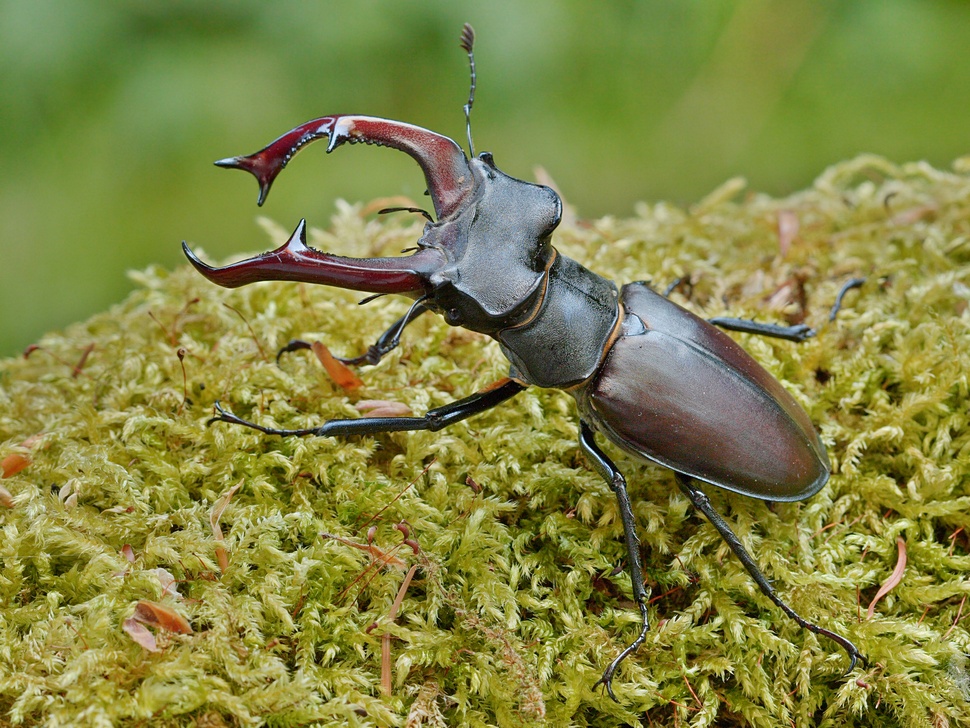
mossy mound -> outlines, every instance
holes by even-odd
[[[749,194],[733,181],[689,210],[666,204],[643,205],[635,218],[577,221],[568,213],[555,242],[566,254],[621,282],[649,278],[660,288],[682,277],[673,299],[708,317],[726,314],[812,324],[819,334],[802,345],[741,335],[742,343],[803,402],[828,444],[835,471],[828,486],[810,501],[774,506],[708,489],[781,594],[802,614],[854,640],[870,660],[845,678],[846,656],[831,642],[800,629],[764,598],[709,524],[691,511],[668,472],[611,452],[628,477],[645,550],[653,627],[644,646],[623,664],[615,683],[619,705],[594,686],[605,664],[637,634],[620,526],[614,496],[579,454],[574,403],[562,392],[532,389],[501,407],[444,430],[336,440],[267,437],[248,429],[207,422],[217,398],[240,415],[270,426],[297,427],[335,417],[356,417],[359,400],[395,400],[419,414],[504,377],[508,367],[495,344],[426,315],[407,329],[402,345],[377,366],[359,369],[365,387],[349,393],[330,382],[313,356],[294,352],[275,364],[274,352],[292,338],[322,339],[335,353],[358,354],[408,305],[385,298],[360,308],[352,292],[268,282],[228,292],[209,284],[188,267],[138,273],[141,288],[113,310],[43,339],[29,357],[0,361],[0,453],[10,497],[0,513],[0,725],[206,726],[427,725],[941,726],[966,724],[969,712],[970,430],[967,423],[970,356],[970,163],[964,159],[953,173],[865,157],[831,168],[808,190],[781,200]],[[312,245],[348,255],[393,254],[419,237],[420,225],[404,217],[376,222],[342,205],[329,232],[311,231]],[[129,621],[141,601],[159,604],[188,620],[189,635]],[[843,282],[864,275],[834,323],[826,316]],[[901,580],[867,613],[868,606],[897,565],[901,548],[908,559]],[[413,564],[420,565],[396,609],[394,602]]]

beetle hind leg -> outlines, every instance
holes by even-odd
[[[618,702],[612,687],[612,681],[615,671],[623,660],[635,651],[644,643],[649,626],[647,593],[643,585],[643,574],[640,553],[640,543],[636,531],[635,518],[627,491],[625,478],[616,466],[596,444],[593,431],[586,422],[581,422],[580,445],[594,467],[607,483],[617,498],[625,537],[633,595],[639,607],[642,619],[642,628],[636,639],[629,645],[609,664],[596,684],[602,684],[612,699]]]
[[[241,418],[225,408],[217,400],[214,406],[216,414],[206,423],[223,422],[251,428],[268,435],[308,437],[344,437],[358,435],[372,435],[380,433],[427,430],[435,431],[495,407],[525,389],[526,385],[509,378],[505,378],[488,387],[462,399],[430,410],[424,416],[408,417],[369,417],[329,420],[318,426],[298,429],[285,429],[269,428]]]
[[[850,659],[850,664],[845,674],[849,674],[855,667],[859,660],[866,662],[865,658],[855,645],[848,639],[836,633],[818,626],[797,614],[775,591],[768,580],[760,570],[756,562],[721,515],[714,509],[708,497],[694,482],[692,478],[679,473],[675,475],[679,486],[697,510],[701,511],[719,533],[725,542],[729,546],[764,594],[787,615],[803,628],[832,640],[845,650]]]

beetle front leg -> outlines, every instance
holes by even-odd
[[[427,430],[435,431],[495,407],[525,389],[526,385],[512,379],[506,378],[461,400],[430,410],[422,417],[368,417],[356,419],[343,419],[331,420],[315,427],[296,429],[284,429],[268,428],[241,418],[222,407],[218,400],[215,405],[216,414],[207,424],[218,421],[245,426],[269,435],[288,436],[338,436],[367,435],[390,432]]]
[[[703,513],[719,533],[766,596],[800,626],[816,634],[827,637],[841,646],[850,658],[850,664],[845,674],[850,673],[861,658],[865,663],[865,658],[851,641],[836,633],[818,626],[808,621],[795,612],[775,591],[753,558],[721,515],[713,508],[707,495],[694,483],[692,478],[678,473],[676,477],[679,486],[697,510]]]
[[[353,358],[335,357],[339,362],[354,366],[363,364],[376,365],[389,353],[399,345],[404,328],[429,309],[419,301],[415,302],[406,314],[392,324],[364,354]],[[304,340],[292,340],[279,350],[276,358],[278,364],[282,354],[300,350],[311,349],[312,345]]]
[[[596,444],[593,431],[586,422],[580,422],[580,446],[594,467],[607,483],[617,497],[626,544],[633,595],[640,609],[642,620],[642,628],[637,638],[618,655],[608,666],[596,684],[603,684],[611,698],[618,702],[612,687],[613,676],[620,663],[644,643],[649,626],[647,593],[643,585],[643,573],[640,552],[640,542],[636,532],[636,522],[627,490],[625,478],[616,466]]]
[[[389,353],[399,345],[401,336],[406,327],[424,313],[430,310],[419,300],[413,304],[407,313],[390,326],[364,354],[353,358],[338,358],[341,362],[352,365],[367,364],[374,365],[378,364],[384,356]]]

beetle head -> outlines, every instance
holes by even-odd
[[[556,255],[549,238],[561,219],[561,198],[550,188],[514,179],[499,170],[488,152],[469,159],[453,139],[410,124],[368,116],[338,115],[317,118],[296,127],[254,154],[218,160],[217,166],[246,170],[255,176],[260,185],[259,205],[265,200],[273,181],[299,150],[317,139],[328,138],[328,153],[345,143],[363,143],[391,147],[409,154],[422,169],[438,220],[429,222],[413,256],[398,258],[357,259],[334,256],[306,247],[303,222],[282,248],[217,269],[205,264],[183,243],[187,257],[203,275],[217,284],[232,287],[260,280],[288,280],[322,284],[378,293],[399,293],[423,300],[428,307],[442,314],[449,323],[489,334],[524,323],[532,317],[543,297],[548,269]],[[475,92],[474,33],[466,24],[460,45],[468,52],[472,85],[465,113],[471,151],[470,113]]]
[[[490,153],[483,153],[468,162],[473,184],[462,198],[454,213],[427,226],[418,248],[439,250],[446,263],[430,275],[431,295],[430,306],[442,314],[448,323],[489,334],[522,323],[530,317],[542,296],[547,270],[554,256],[550,236],[561,219],[562,203],[553,189],[509,177],[496,167]]]

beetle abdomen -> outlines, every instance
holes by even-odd
[[[805,499],[818,491],[828,479],[830,467],[826,452],[809,418],[790,394],[726,334],[641,284],[624,285],[620,296],[627,318],[598,375],[577,395],[583,414],[591,424],[628,452],[729,490],[767,500],[788,501]]]

